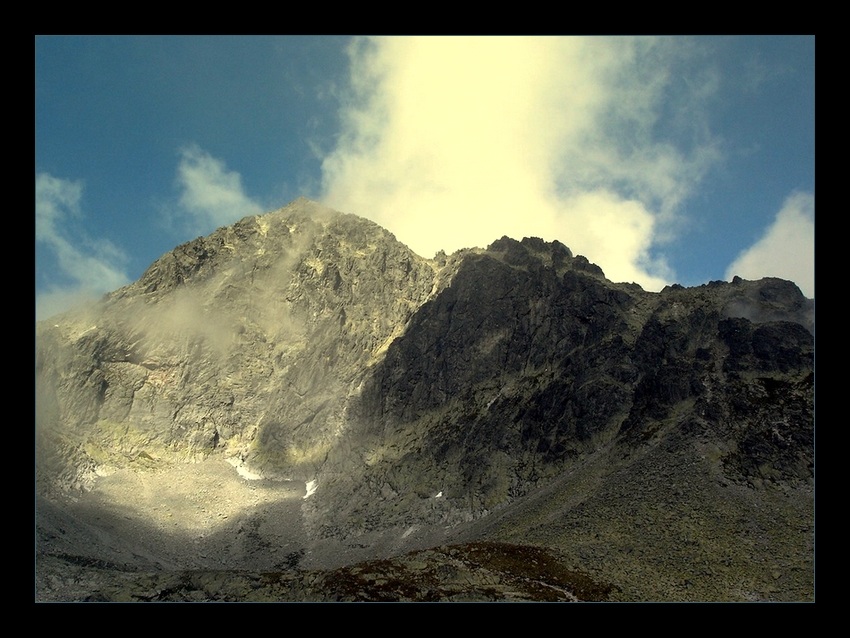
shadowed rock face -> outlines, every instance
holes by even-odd
[[[813,410],[813,302],[783,280],[716,282],[693,288],[670,286],[658,294],[606,280],[601,269],[558,242],[504,237],[489,246],[427,261],[373,223],[299,199],[279,211],[247,219],[180,247],[156,261],[137,282],[105,297],[98,305],[37,324],[36,385],[37,488],[40,494],[61,504],[63,495],[98,487],[98,477],[128,471],[144,474],[177,464],[220,458],[269,480],[315,481],[316,490],[301,505],[299,545],[318,566],[337,566],[429,546],[452,535],[466,543],[485,538],[559,547],[573,565],[596,569],[601,582],[617,583],[624,599],[742,599],[775,595],[757,582],[745,591],[731,591],[739,572],[719,567],[704,586],[685,574],[697,546],[708,564],[732,561],[742,541],[767,556],[778,551],[794,557],[795,582],[784,585],[791,600],[813,596],[812,554]],[[694,526],[644,544],[610,508],[628,495],[632,521],[693,520]],[[779,523],[797,531],[779,538],[766,531],[753,542],[746,518],[754,499]],[[331,542],[347,544],[347,557],[315,558]],[[649,565],[664,574],[656,588],[639,590]],[[771,587],[791,571],[783,565],[765,577]],[[697,522],[697,513],[734,524]],[[775,496],[778,492],[794,499],[794,508]]]
[[[662,430],[684,428],[717,438],[727,450],[723,462],[730,480],[763,480],[765,473],[777,480],[806,483],[812,479],[813,457],[812,381],[813,343],[811,332],[795,321],[807,322],[803,295],[792,296],[774,280],[712,284],[693,289],[670,288],[659,294],[607,281],[598,269],[578,268],[566,248],[533,240],[515,241],[504,238],[483,253],[465,256],[447,287],[421,307],[369,377],[350,409],[349,446],[332,452],[319,477],[325,493],[312,504],[326,534],[355,533],[392,523],[404,526],[425,520],[435,525],[479,518],[560,474],[598,448],[614,444],[628,454],[651,441]],[[781,289],[790,300],[786,320],[757,324],[743,318],[725,318],[729,307],[762,298],[761,289]],[[779,306],[772,305],[770,315],[779,316]],[[772,438],[765,433],[775,426],[778,432]]]

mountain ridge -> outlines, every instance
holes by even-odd
[[[280,506],[274,517],[300,510],[301,565],[330,568],[434,546],[452,539],[505,541],[538,538],[566,553],[574,565],[591,566],[602,582],[626,578],[620,589],[636,599],[649,595],[634,584],[643,569],[629,528],[601,517],[640,481],[647,496],[631,508],[636,521],[652,522],[657,502],[692,518],[714,517],[715,537],[698,541],[711,566],[730,559],[729,546],[749,534],[741,518],[754,497],[782,520],[790,517],[797,533],[768,542],[764,551],[780,548],[803,566],[810,561],[813,471],[814,308],[793,283],[780,280],[714,282],[689,289],[675,284],[657,293],[606,280],[602,269],[555,240],[500,238],[487,247],[422,259],[373,222],[325,208],[302,198],[272,213],[248,218],[177,247],[153,263],[138,281],[105,296],[98,306],[36,324],[36,471],[38,495],[71,509],[114,477],[219,459],[267,482],[311,484],[298,508]],[[700,591],[709,599],[740,598],[714,574]],[[692,458],[676,472],[682,484],[701,487],[670,493],[664,472]],[[665,600],[689,594],[679,576],[657,590]],[[789,592],[804,599],[814,594],[802,568]],[[560,514],[554,519],[538,513],[515,518],[537,500]],[[600,554],[585,521],[595,521],[610,547]],[[692,559],[686,546],[665,573],[679,573]],[[565,494],[539,501],[551,486],[562,482]],[[726,525],[722,499],[730,499],[735,525]],[[777,494],[794,494],[797,510],[775,500]],[[626,571],[613,573],[600,559],[606,557]],[[653,541],[668,546],[678,540],[662,535]],[[563,530],[571,530],[583,540],[575,544]],[[586,476],[572,484],[564,476]]]

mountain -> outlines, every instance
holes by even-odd
[[[487,247],[422,259],[373,222],[300,199],[277,211],[252,217],[178,247],[154,262],[138,281],[106,296],[97,304],[36,324],[36,598],[42,600],[752,600],[807,601],[814,600],[814,302],[784,280],[714,282],[689,289],[674,284],[657,293],[607,280],[601,268],[556,241],[501,238]]]

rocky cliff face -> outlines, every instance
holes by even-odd
[[[799,530],[790,538],[762,540],[766,553],[778,548],[796,555],[795,597],[807,589],[813,515],[813,306],[792,283],[780,280],[716,282],[693,288],[671,286],[657,294],[607,280],[600,268],[556,241],[499,239],[485,250],[473,249],[429,260],[419,257],[373,223],[301,199],[278,211],[246,219],[175,249],[155,262],[139,281],[105,297],[97,306],[37,325],[36,384],[37,491],[48,499],[94,487],[99,478],[127,468],[153,471],[163,465],[223,457],[256,476],[309,482],[314,490],[301,507],[305,532],[317,544],[333,538],[364,549],[356,556],[375,559],[387,533],[428,544],[426,530],[464,529],[468,541],[485,538],[574,548],[573,561],[601,563],[584,534],[589,521],[619,556],[632,556],[624,570],[640,571],[627,524],[603,514],[627,494],[641,494],[633,519],[647,521],[670,515],[744,517],[754,494],[792,494],[802,509],[773,508]],[[743,524],[712,526],[713,540],[697,539],[710,563],[731,559],[728,547],[747,533]],[[668,571],[683,569],[694,557],[687,547]]]
[[[250,463],[253,470],[304,480],[313,478],[343,426],[347,398],[435,285],[435,267],[396,241],[390,234],[366,220],[334,213],[304,199],[274,213],[250,218],[179,247],[157,260],[137,282],[106,297],[97,307],[37,326],[37,431],[42,441],[39,477],[43,490],[86,487],[103,468],[118,467],[141,455],[192,460],[219,453]]]

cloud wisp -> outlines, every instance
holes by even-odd
[[[177,208],[171,210],[171,221],[198,235],[204,235],[219,227],[228,225],[244,217],[264,213],[265,209],[245,193],[240,173],[228,169],[223,161],[214,157],[195,144],[180,148],[180,159],[177,170],[176,184],[180,192]]]
[[[788,197],[769,228],[751,247],[741,253],[729,267],[725,275],[728,280],[737,275],[745,279],[758,279],[769,276],[787,279],[795,282],[806,297],[815,298],[815,275],[813,266],[814,244],[814,196],[809,193],[797,192]]]
[[[74,230],[74,220],[82,217],[80,204],[83,190],[82,183],[58,178],[46,173],[39,173],[36,177],[36,240],[56,261],[56,273],[43,292],[36,293],[36,320],[45,319],[72,306],[90,301],[129,282],[124,266],[127,261],[126,255],[117,247],[107,240],[90,238]]]
[[[518,238],[531,235],[560,240],[602,266],[610,279],[635,282],[649,289],[659,289],[675,276],[656,249],[674,226],[682,205],[719,156],[699,116],[699,101],[714,90],[710,74],[686,87],[674,70],[686,58],[684,41],[669,38],[491,37],[356,38],[350,47],[351,87],[341,111],[343,127],[337,147],[323,161],[323,201],[335,208],[372,218],[422,255],[488,244],[504,234]],[[658,124],[663,102],[670,110],[673,102],[693,114],[688,121]]]

